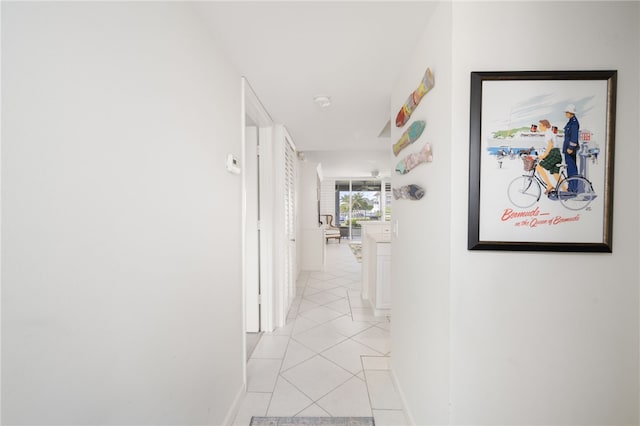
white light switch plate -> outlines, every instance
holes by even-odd
[[[240,174],[241,169],[240,168],[238,160],[231,154],[227,155],[226,163],[226,167],[229,172],[235,174]]]

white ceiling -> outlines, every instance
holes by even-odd
[[[307,158],[321,162],[325,176],[366,176],[375,169],[388,173],[391,141],[388,136],[379,137],[391,116],[390,94],[404,59],[411,53],[424,29],[424,23],[435,3],[427,1],[415,2],[328,2],[291,1],[287,2],[227,2],[210,1],[195,3],[210,28],[214,38],[250,84],[274,120],[286,126],[299,151],[309,152]],[[332,106],[323,110],[312,101],[315,95],[331,96]]]
[[[386,149],[377,151],[371,150],[349,151],[343,150],[321,151],[304,151],[304,159],[316,163],[320,163],[323,176],[331,177],[350,178],[358,178],[372,176],[372,172],[377,171],[379,178],[390,178],[389,162],[391,156]]]

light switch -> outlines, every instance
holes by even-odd
[[[241,171],[239,163],[237,159],[232,154],[228,154],[227,156],[226,163],[226,167],[229,172],[235,174],[240,174]]]

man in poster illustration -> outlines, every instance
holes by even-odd
[[[574,104],[568,104],[565,110],[565,114],[568,119],[568,121],[564,128],[564,142],[562,151],[565,155],[565,159],[567,166],[567,172],[568,176],[578,175],[578,172],[576,158],[578,148],[579,132],[579,123],[576,117],[576,108]],[[577,190],[576,183],[570,182],[568,190],[574,192]]]

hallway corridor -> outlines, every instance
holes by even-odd
[[[388,317],[375,317],[360,296],[360,265],[345,240],[341,244],[329,243],[326,248],[325,272],[302,272],[297,281],[297,295],[290,310],[286,326],[271,333],[265,333],[249,358],[247,369],[247,394],[233,425],[247,426],[252,416],[375,416],[376,425],[391,425],[398,426],[406,424],[401,402],[394,388],[389,370],[390,358],[390,323]]]

